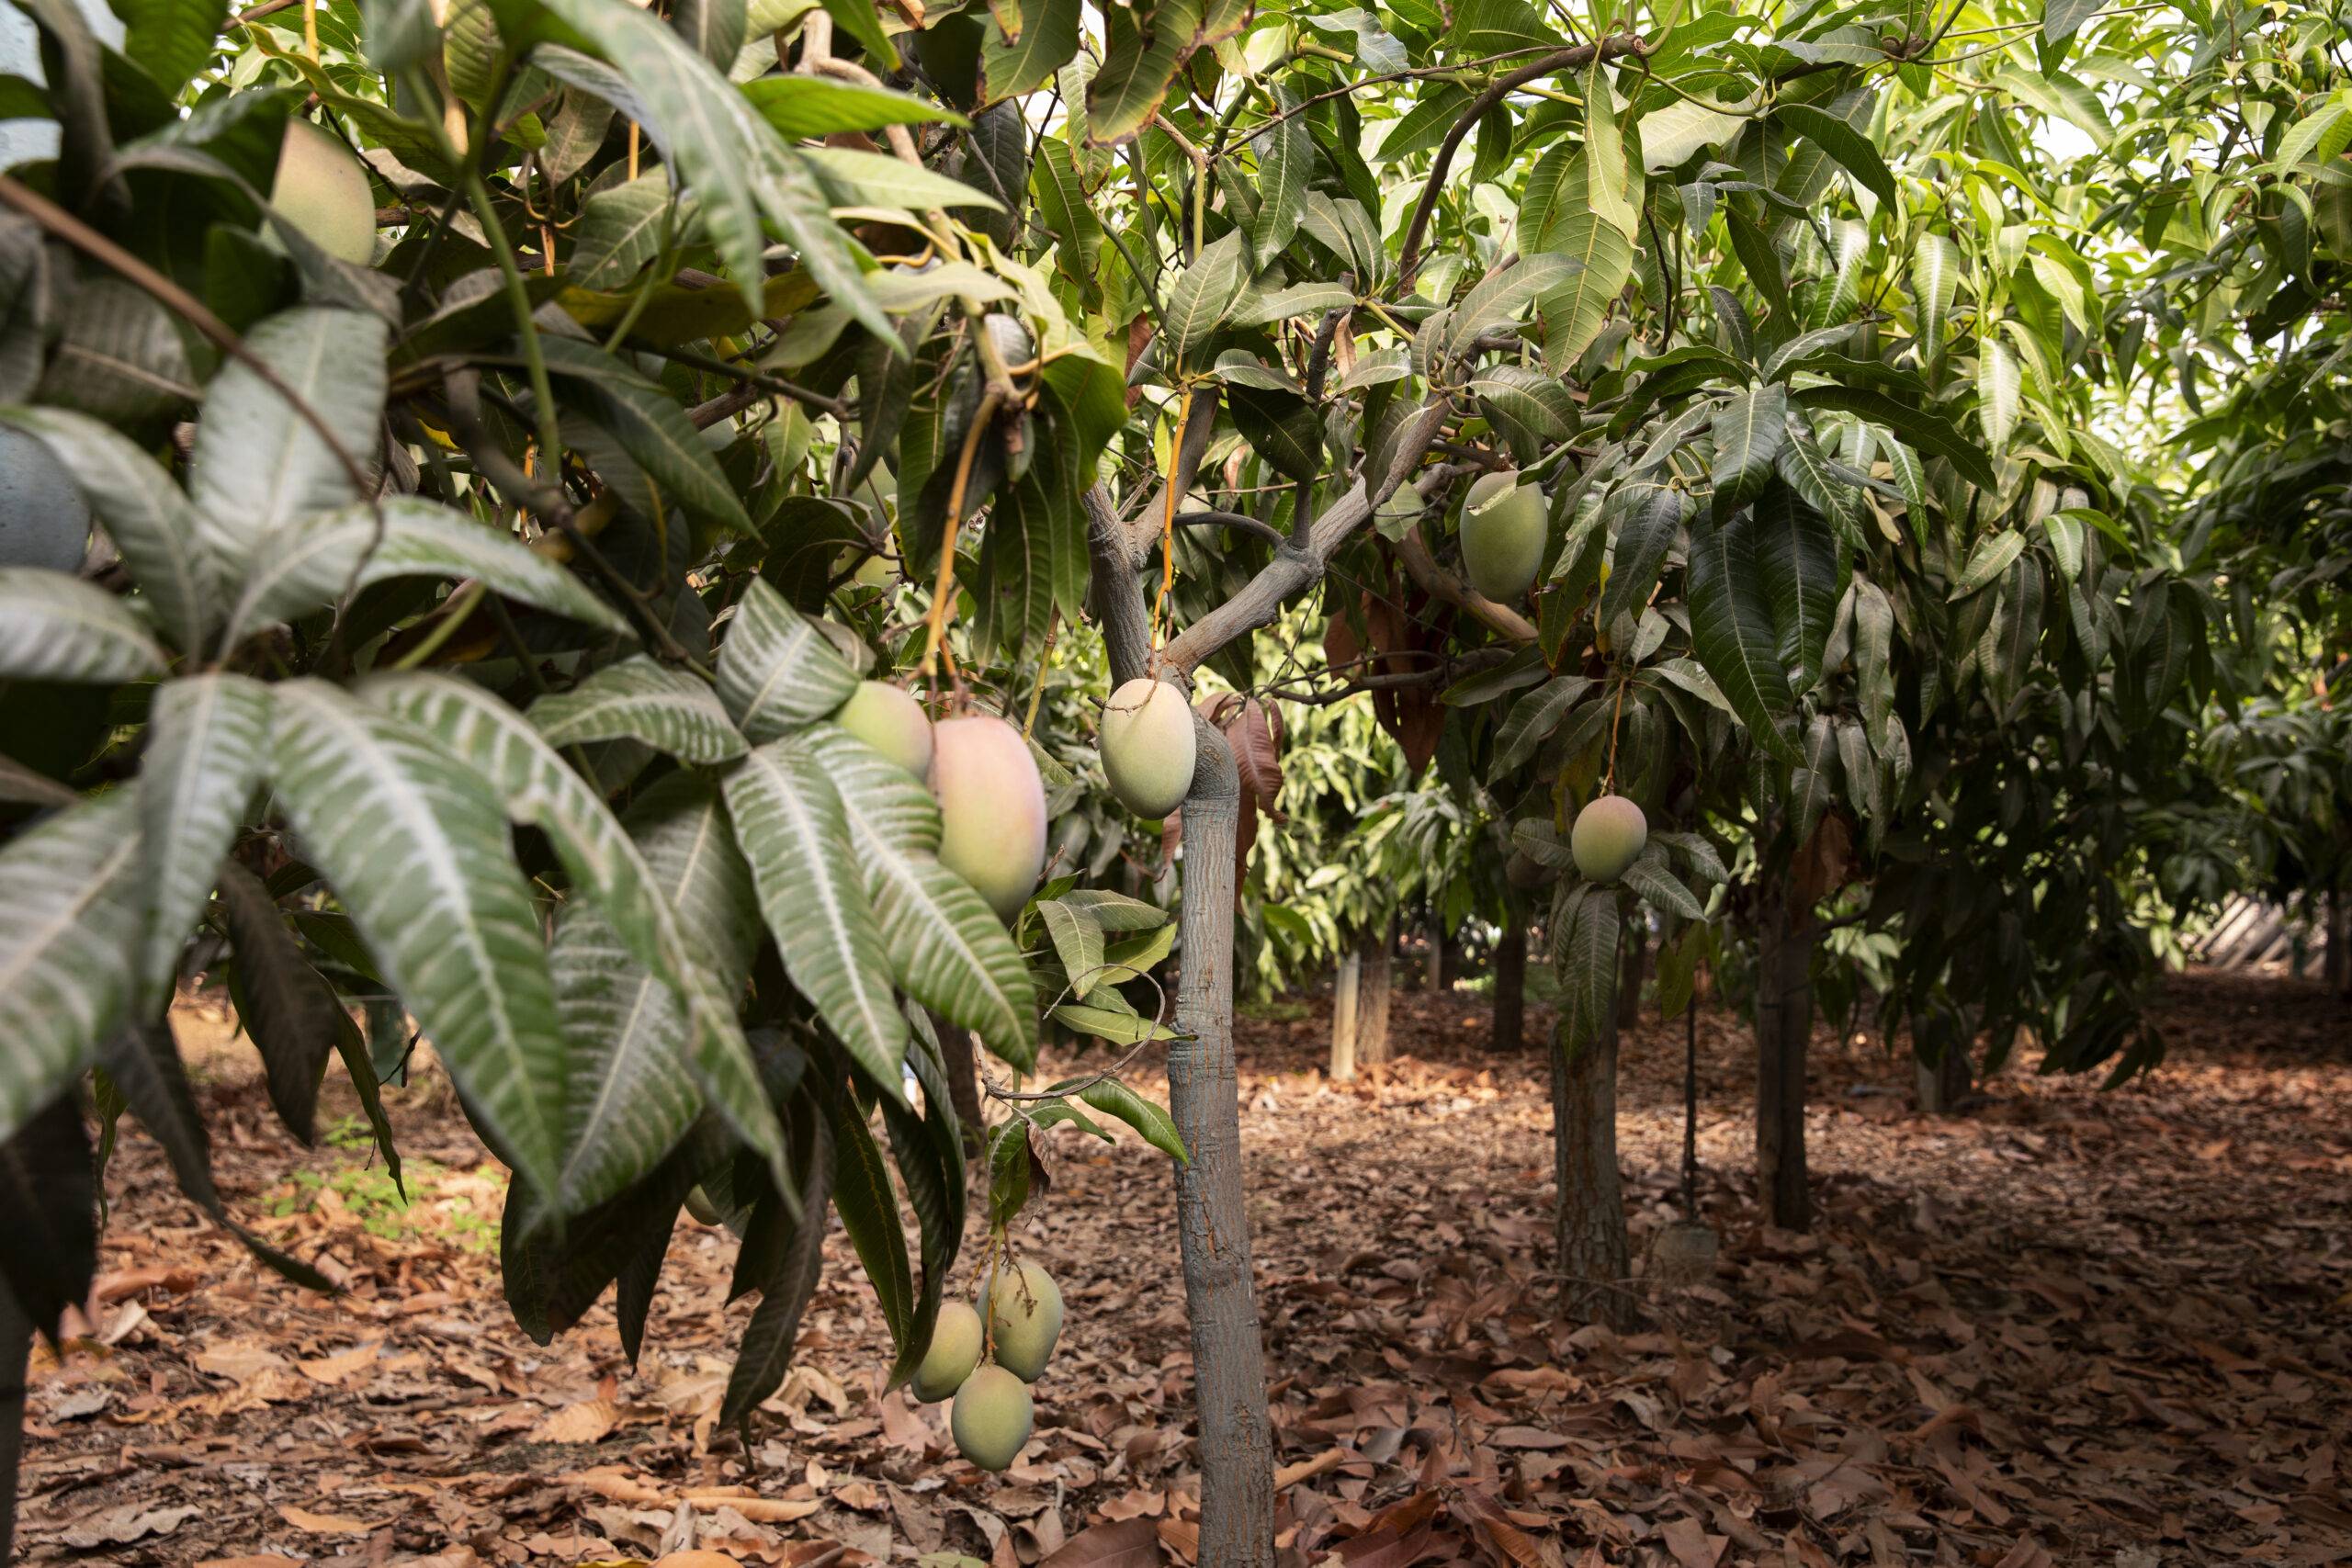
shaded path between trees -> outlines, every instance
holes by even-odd
[[[1321,1080],[1326,1000],[1243,1020],[1244,1111],[1290,1562],[1380,1568],[1456,1560],[1519,1568],[1580,1562],[2323,1563],[2352,1557],[2343,1455],[2351,1450],[2352,1032],[2314,986],[2202,974],[2174,982],[2164,1009],[2176,1055],[2153,1080],[2115,1090],[2009,1073],[1969,1118],[1928,1122],[1908,1111],[1908,1068],[1874,1046],[1817,1041],[1811,1137],[1822,1223],[1811,1237],[1755,1228],[1747,1041],[1720,1016],[1701,1024],[1702,1203],[1725,1243],[1717,1276],[1626,1337],[1551,1322],[1544,1264],[1551,1170],[1541,1058],[1487,1055],[1486,1004],[1469,994],[1396,996],[1399,1062],[1341,1089]],[[1053,1190],[1019,1239],[1064,1282],[1070,1326],[1039,1388],[1038,1433],[1020,1465],[994,1481],[947,1457],[942,1412],[874,1393],[884,1328],[838,1233],[796,1371],[743,1451],[711,1416],[746,1306],[723,1303],[732,1243],[682,1220],[640,1373],[622,1362],[608,1307],[544,1350],[513,1328],[491,1268],[501,1186],[435,1079],[393,1097],[416,1202],[402,1210],[354,1138],[301,1152],[269,1122],[247,1051],[222,1043],[206,1089],[232,1206],[348,1281],[342,1298],[311,1299],[264,1274],[172,1195],[154,1145],[124,1129],[95,1336],[35,1366],[23,1538],[29,1561],[557,1562],[641,1560],[683,1540],[796,1568],[957,1552],[1012,1568],[1062,1551],[1065,1568],[1186,1562],[1195,1535],[1187,1363],[1166,1172],[1148,1151],[1057,1135]],[[1668,1219],[1679,1141],[1681,1027],[1645,1019],[1626,1041],[1621,1108],[1636,1249]]]

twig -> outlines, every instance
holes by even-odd
[[[955,591],[955,549],[969,481],[980,443],[991,426],[1000,404],[998,389],[990,385],[984,393],[967,431],[949,495],[933,602],[930,608],[925,649],[921,668],[926,680],[935,675]]]

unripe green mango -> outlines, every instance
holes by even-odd
[[[1022,733],[999,716],[969,714],[942,721],[933,727],[932,785],[943,815],[939,860],[976,889],[1001,919],[1009,920],[1018,914],[1035,886],[1045,862],[1046,818],[1042,780]]]
[[[1034,1401],[1026,1383],[1002,1368],[990,1365],[976,1369],[956,1393],[951,1412],[951,1429],[960,1453],[978,1467],[995,1473],[1008,1468],[1028,1438],[1034,1423]]]
[[[903,689],[882,682],[862,682],[835,716],[835,721],[921,781],[928,777],[933,753],[933,725],[917,699]]]
[[[1646,821],[1641,808],[1626,797],[1611,795],[1594,799],[1577,814],[1570,834],[1570,851],[1579,871],[1587,879],[1598,883],[1614,882],[1639,857],[1646,842]]]
[[[1034,1262],[1024,1262],[1012,1270],[991,1269],[984,1286],[984,1297],[989,1305],[990,1344],[995,1361],[1025,1382],[1034,1382],[1040,1376],[1053,1350],[1064,1316],[1061,1292],[1044,1269]]]
[[[1177,808],[1188,793],[1197,757],[1193,709],[1176,686],[1150,677],[1138,677],[1117,687],[1105,705],[1102,717],[1100,749],[1109,786],[1124,806],[1141,818],[1162,818]]]
[[[92,519],[84,498],[69,473],[40,439],[11,427],[0,427],[0,568],[28,567],[70,573],[79,570],[86,553]]]
[[[912,1382],[917,1399],[927,1402],[944,1399],[960,1388],[977,1367],[983,1350],[983,1326],[978,1313],[969,1304],[960,1301],[948,1301],[940,1305],[930,1344]]]
[[[703,1186],[696,1184],[687,1192],[684,1205],[691,1216],[704,1225],[716,1226],[722,1223],[722,1214]]]
[[[1465,498],[1460,527],[1461,548],[1471,586],[1487,598],[1509,604],[1523,598],[1540,569],[1548,525],[1547,507],[1540,487],[1518,484],[1515,471],[1504,470],[1485,474],[1472,485]]]
[[[268,205],[326,254],[361,266],[372,260],[376,237],[376,209],[366,169],[341,143],[306,119],[288,119]],[[277,243],[266,225],[262,234],[266,243]]]

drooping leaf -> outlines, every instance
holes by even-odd
[[[0,568],[0,678],[112,684],[158,673],[164,668],[165,655],[130,605],[96,584],[39,567]]]
[[[541,697],[532,705],[528,716],[548,744],[558,747],[624,739],[639,740],[690,764],[716,764],[742,755],[749,746],[710,684],[685,671],[640,655],[601,668],[571,690]]]
[[[1760,576],[1753,515],[1743,513],[1728,522],[1692,521],[1687,593],[1694,653],[1758,745],[1792,761],[1793,750],[1777,724],[1793,703],[1780,655],[1776,625]]]
[[[560,1154],[556,1108],[561,1101],[565,1057],[537,910],[513,855],[503,804],[482,781],[412,726],[307,678],[273,686],[272,784],[308,858],[324,873],[392,985],[437,1050],[496,1152],[539,1190],[552,1190]]]
[[[304,1145],[313,1142],[315,1108],[326,1058],[349,1024],[333,987],[306,957],[264,883],[243,864],[232,862],[219,865],[218,882],[223,915],[236,960],[240,1021],[263,1058],[266,1090],[281,1122]]]
[[[117,1026],[130,999],[138,942],[142,932],[137,790],[120,787],[61,810],[20,832],[0,851],[0,1141],[11,1138],[79,1075],[100,1042]]]
[[[755,744],[771,741],[838,709],[858,684],[856,671],[809,618],[797,612],[766,581],[754,579],[737,605],[720,648],[717,670],[717,691],[743,735]]]

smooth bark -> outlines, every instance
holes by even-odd
[[[1758,1202],[1773,1225],[1801,1232],[1810,1227],[1811,1209],[1805,1144],[1806,1061],[1813,1020],[1811,965],[1818,931],[1810,908],[1778,891],[1766,893],[1759,909],[1755,1030],[1758,1051],[1757,1142]]]
[[[1361,955],[1352,950],[1340,960],[1335,976],[1333,1015],[1329,1076],[1335,1081],[1350,1081],[1355,1077],[1358,1033]]]
[[[2340,996],[2352,996],[2352,890],[2338,888],[2329,895],[2326,907],[2328,910],[2324,982],[2333,992]]]
[[[1939,1116],[1955,1114],[1962,1103],[1973,1090],[1973,1074],[1966,1052],[1957,1041],[1946,1049],[1940,1060],[1933,1065],[1915,1059],[1915,1098],[1917,1110],[1926,1115]]]
[[[1636,1322],[1636,1301],[1631,1292],[1630,1246],[1618,1157],[1616,1117],[1619,1022],[1615,1015],[1591,1043],[1571,1054],[1556,1026],[1550,1054],[1555,1185],[1555,1262],[1563,1282],[1562,1307],[1570,1320],[1600,1322],[1623,1329]],[[1641,950],[1638,943],[1623,953],[1620,984],[1629,971],[1637,987]]]
[[[1239,789],[1235,761],[1221,733],[1195,716],[1198,761],[1182,812],[1183,836],[1176,1021],[1182,1035],[1167,1051],[1170,1111],[1190,1158],[1174,1166],[1181,1263],[1193,1355],[1203,1508],[1198,1568],[1271,1568],[1273,1562],[1273,1454],[1262,1348],[1252,1279],[1233,1043],[1232,964]],[[1119,519],[1099,486],[1087,492],[1094,606],[1116,683],[1145,674],[1152,662],[1148,616],[1136,574],[1137,534]],[[1191,666],[1162,658],[1161,672],[1181,677]]]
[[[1394,985],[1394,955],[1398,931],[1394,914],[1367,930],[1362,938],[1356,1051],[1359,1066],[1376,1066],[1389,1061],[1391,1054],[1390,1013]]]
[[[1495,953],[1492,1047],[1498,1052],[1518,1053],[1524,1048],[1525,988],[1527,958],[1527,937],[1524,926],[1515,923],[1503,930]]]
[[[1441,919],[1433,909],[1429,916],[1426,929],[1428,959],[1424,976],[1424,987],[1432,992],[1442,992],[1449,987],[1450,980],[1447,965],[1447,934]]]

